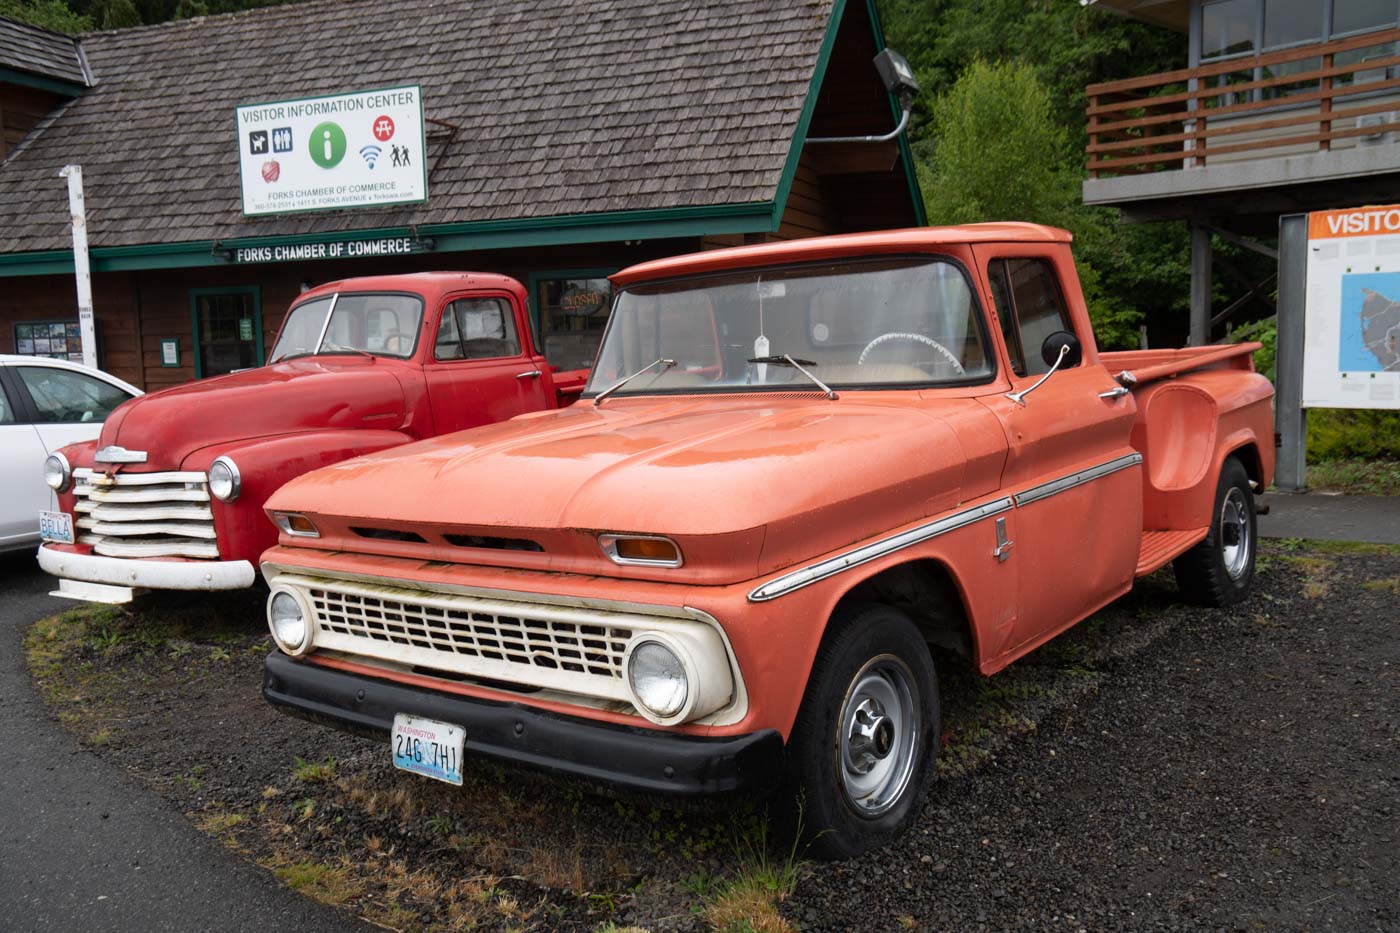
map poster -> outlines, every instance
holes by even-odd
[[[1303,370],[1303,408],[1400,409],[1400,204],[1310,213],[1309,222],[1306,315]]]

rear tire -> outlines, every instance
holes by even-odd
[[[1230,456],[1223,462],[1218,481],[1210,529],[1205,539],[1175,560],[1174,569],[1179,588],[1187,599],[1200,605],[1222,607],[1237,603],[1248,594],[1254,573],[1257,544],[1255,503],[1245,468],[1237,458]]]
[[[904,613],[880,604],[864,604],[839,610],[813,665],[806,692],[787,749],[787,780],[784,795],[790,825],[809,841],[811,854],[828,859],[845,859],[886,844],[906,829],[918,817],[932,772],[940,726],[936,671],[927,645],[914,623]]]

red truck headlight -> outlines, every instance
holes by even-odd
[[[72,479],[72,468],[65,456],[61,453],[56,452],[48,456],[44,464],[44,476],[46,484],[56,492],[64,492],[70,487]]]

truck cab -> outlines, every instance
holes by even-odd
[[[443,780],[460,780],[460,755],[481,755],[678,796],[777,786],[822,855],[844,858],[891,839],[917,815],[941,735],[934,646],[958,653],[989,677],[1130,589],[1135,579],[1172,561],[1187,598],[1218,606],[1246,598],[1254,562],[1254,491],[1272,476],[1271,385],[1251,368],[1252,345],[1104,354],[1098,350],[1064,230],[1010,223],[846,235],[723,250],[646,263],[616,274],[617,299],[582,401],[570,408],[371,455],[299,477],[267,501],[284,534],[262,560],[276,651],[267,661],[264,696],[284,711],[388,736],[395,765]]]
[[[580,392],[585,372],[556,373],[535,345],[527,314],[524,287],[509,277],[494,274],[443,272],[357,278],[329,283],[304,293],[289,311],[265,366],[144,395],[113,410],[96,441],[66,446],[49,458],[45,475],[58,496],[59,513],[43,524],[47,538],[37,554],[42,567],[59,578],[58,596],[122,603],[144,589],[220,590],[251,586],[258,557],[278,536],[261,508],[272,491],[297,475],[350,457],[567,404]]]

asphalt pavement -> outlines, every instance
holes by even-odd
[[[1382,497],[1317,493],[1293,494],[1271,493],[1261,498],[1270,510],[1268,515],[1258,516],[1259,535],[1271,538],[1302,538],[1318,540],[1355,541],[1382,544],[1400,544],[1400,497]]]
[[[7,931],[214,931],[257,930],[338,931],[375,929],[343,913],[284,889],[270,873],[241,861],[215,841],[203,836],[179,813],[83,748],[43,711],[23,664],[20,632],[26,624],[65,608],[66,602],[46,595],[52,584],[28,553],[0,556],[0,747],[3,751],[3,792],[0,796],[0,927]]]

